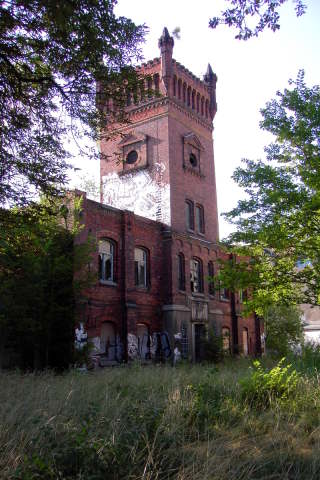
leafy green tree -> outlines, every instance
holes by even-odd
[[[89,262],[91,247],[90,243],[74,245],[74,237],[78,229],[76,217],[71,223],[66,205],[56,204],[56,212],[52,211],[52,202],[49,209],[45,202],[39,206],[22,209],[0,210],[0,335],[2,343],[0,350],[0,362],[5,359],[5,347],[9,348],[9,352],[13,363],[17,363],[23,368],[39,369],[45,367],[64,369],[72,362],[76,303],[83,287],[90,282],[90,274],[85,267]],[[65,228],[63,217],[64,215],[71,227]],[[6,228],[1,228],[4,222]]]
[[[264,316],[265,336],[266,346],[268,351],[272,351],[283,357],[284,356],[288,355],[289,351],[296,345],[301,344],[303,340],[303,325],[301,319],[301,313],[297,307],[291,306],[272,306],[265,309]]]
[[[280,29],[280,19],[279,8],[288,0],[226,0],[232,6],[221,12],[220,17],[213,17],[209,22],[209,27],[215,29],[218,25],[223,24],[237,29],[236,39],[246,40],[254,36],[257,37],[265,28],[269,28],[274,32]],[[306,10],[306,2],[302,0],[294,0],[296,15],[300,16],[304,14]]]
[[[117,18],[113,11],[116,0],[0,0],[0,110],[1,114],[0,137],[0,205],[26,205],[33,197],[35,192],[51,195],[59,192],[60,185],[66,182],[70,154],[66,149],[66,138],[73,138],[76,142],[89,143],[88,139],[101,142],[102,135],[108,135],[108,124],[112,121],[126,121],[123,109],[125,98],[124,84],[131,89],[139,80],[132,63],[140,57],[139,43],[143,40],[145,26],[137,26],[129,19],[122,17]],[[113,100],[108,111],[104,108],[111,96]],[[88,155],[94,151],[86,149]]]
[[[320,86],[307,87],[304,80],[304,72],[300,71],[296,81],[290,81],[290,88],[277,93],[277,98],[269,102],[262,111],[261,128],[275,135],[275,141],[265,148],[266,160],[243,160],[244,166],[237,168],[233,176],[237,184],[244,189],[246,196],[234,209],[225,214],[226,218],[236,226],[236,232],[230,235],[226,242],[233,252],[233,260],[224,263],[220,275],[222,283],[234,289],[248,287],[252,293],[247,302],[247,309],[263,315],[269,305],[291,305],[305,303],[319,306],[320,300],[320,108]]]

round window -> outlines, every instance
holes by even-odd
[[[191,153],[189,159],[190,163],[192,167],[196,167],[197,165],[197,158],[195,154],[193,153]]]
[[[127,154],[126,161],[126,163],[130,164],[134,164],[137,160],[138,158],[138,154],[134,149]]]

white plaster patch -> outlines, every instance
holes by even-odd
[[[103,203],[114,207],[120,209],[133,211],[135,214],[170,225],[171,224],[170,205],[170,185],[163,182],[163,174],[166,166],[162,163],[156,163],[151,171],[146,169],[125,174],[120,176],[114,172],[102,177],[103,189]]]

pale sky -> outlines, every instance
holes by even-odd
[[[214,30],[208,28],[208,19],[218,14],[227,3],[222,0],[200,0],[196,2],[189,0],[163,0],[156,2],[149,0],[118,0],[116,14],[131,18],[136,24],[145,23],[149,28],[149,33],[146,37],[143,52],[145,60],[159,56],[158,40],[165,25],[171,33],[176,26],[181,28],[181,40],[175,40],[173,57],[201,79],[209,62],[218,77],[217,90],[218,111],[214,121],[214,142],[216,175],[219,213],[227,211],[234,207],[243,193],[231,179],[232,172],[241,162],[242,158],[263,158],[264,153],[263,148],[273,138],[259,129],[260,110],[268,100],[274,98],[277,90],[282,90],[287,86],[288,78],[296,78],[299,69],[304,69],[306,74],[305,78],[308,85],[319,84],[320,74],[320,0],[306,0],[308,7],[306,14],[298,19],[295,15],[293,3],[290,1],[280,8],[280,31],[273,33],[267,30],[260,37],[244,41],[234,40],[235,31],[223,25]],[[220,238],[226,236],[233,228],[220,217]],[[83,173],[88,172],[98,178],[98,165],[91,162],[90,166],[83,167]]]

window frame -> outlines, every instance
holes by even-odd
[[[116,265],[117,243],[112,239],[103,237],[99,239],[98,244],[98,252],[99,274],[99,283],[113,285],[116,283]],[[108,257],[112,259],[110,263],[111,267],[111,271],[110,276],[106,279],[106,272],[105,263]],[[110,253],[100,251],[100,244],[103,242],[107,242],[110,246]],[[104,269],[103,267],[104,264]]]
[[[143,288],[145,289],[150,287],[150,257],[148,249],[144,247],[140,246],[136,246],[134,249],[134,282],[136,287],[139,288]],[[140,282],[139,260],[136,260],[136,252],[139,251],[143,253],[144,268],[143,283]]]
[[[194,203],[192,200],[188,199],[185,200],[186,216],[186,222],[187,230],[194,232],[195,230],[195,224],[194,207]]]
[[[195,294],[203,294],[204,290],[203,273],[203,263],[201,259],[197,257],[192,257],[190,260],[190,288],[192,293]],[[192,278],[194,273],[197,275],[196,280]],[[198,285],[199,286],[195,288],[195,284],[197,280]],[[197,265],[196,269],[193,268],[195,264]]]
[[[197,233],[204,235],[205,233],[205,228],[204,211],[204,207],[200,204],[196,204],[195,209],[195,225]]]

